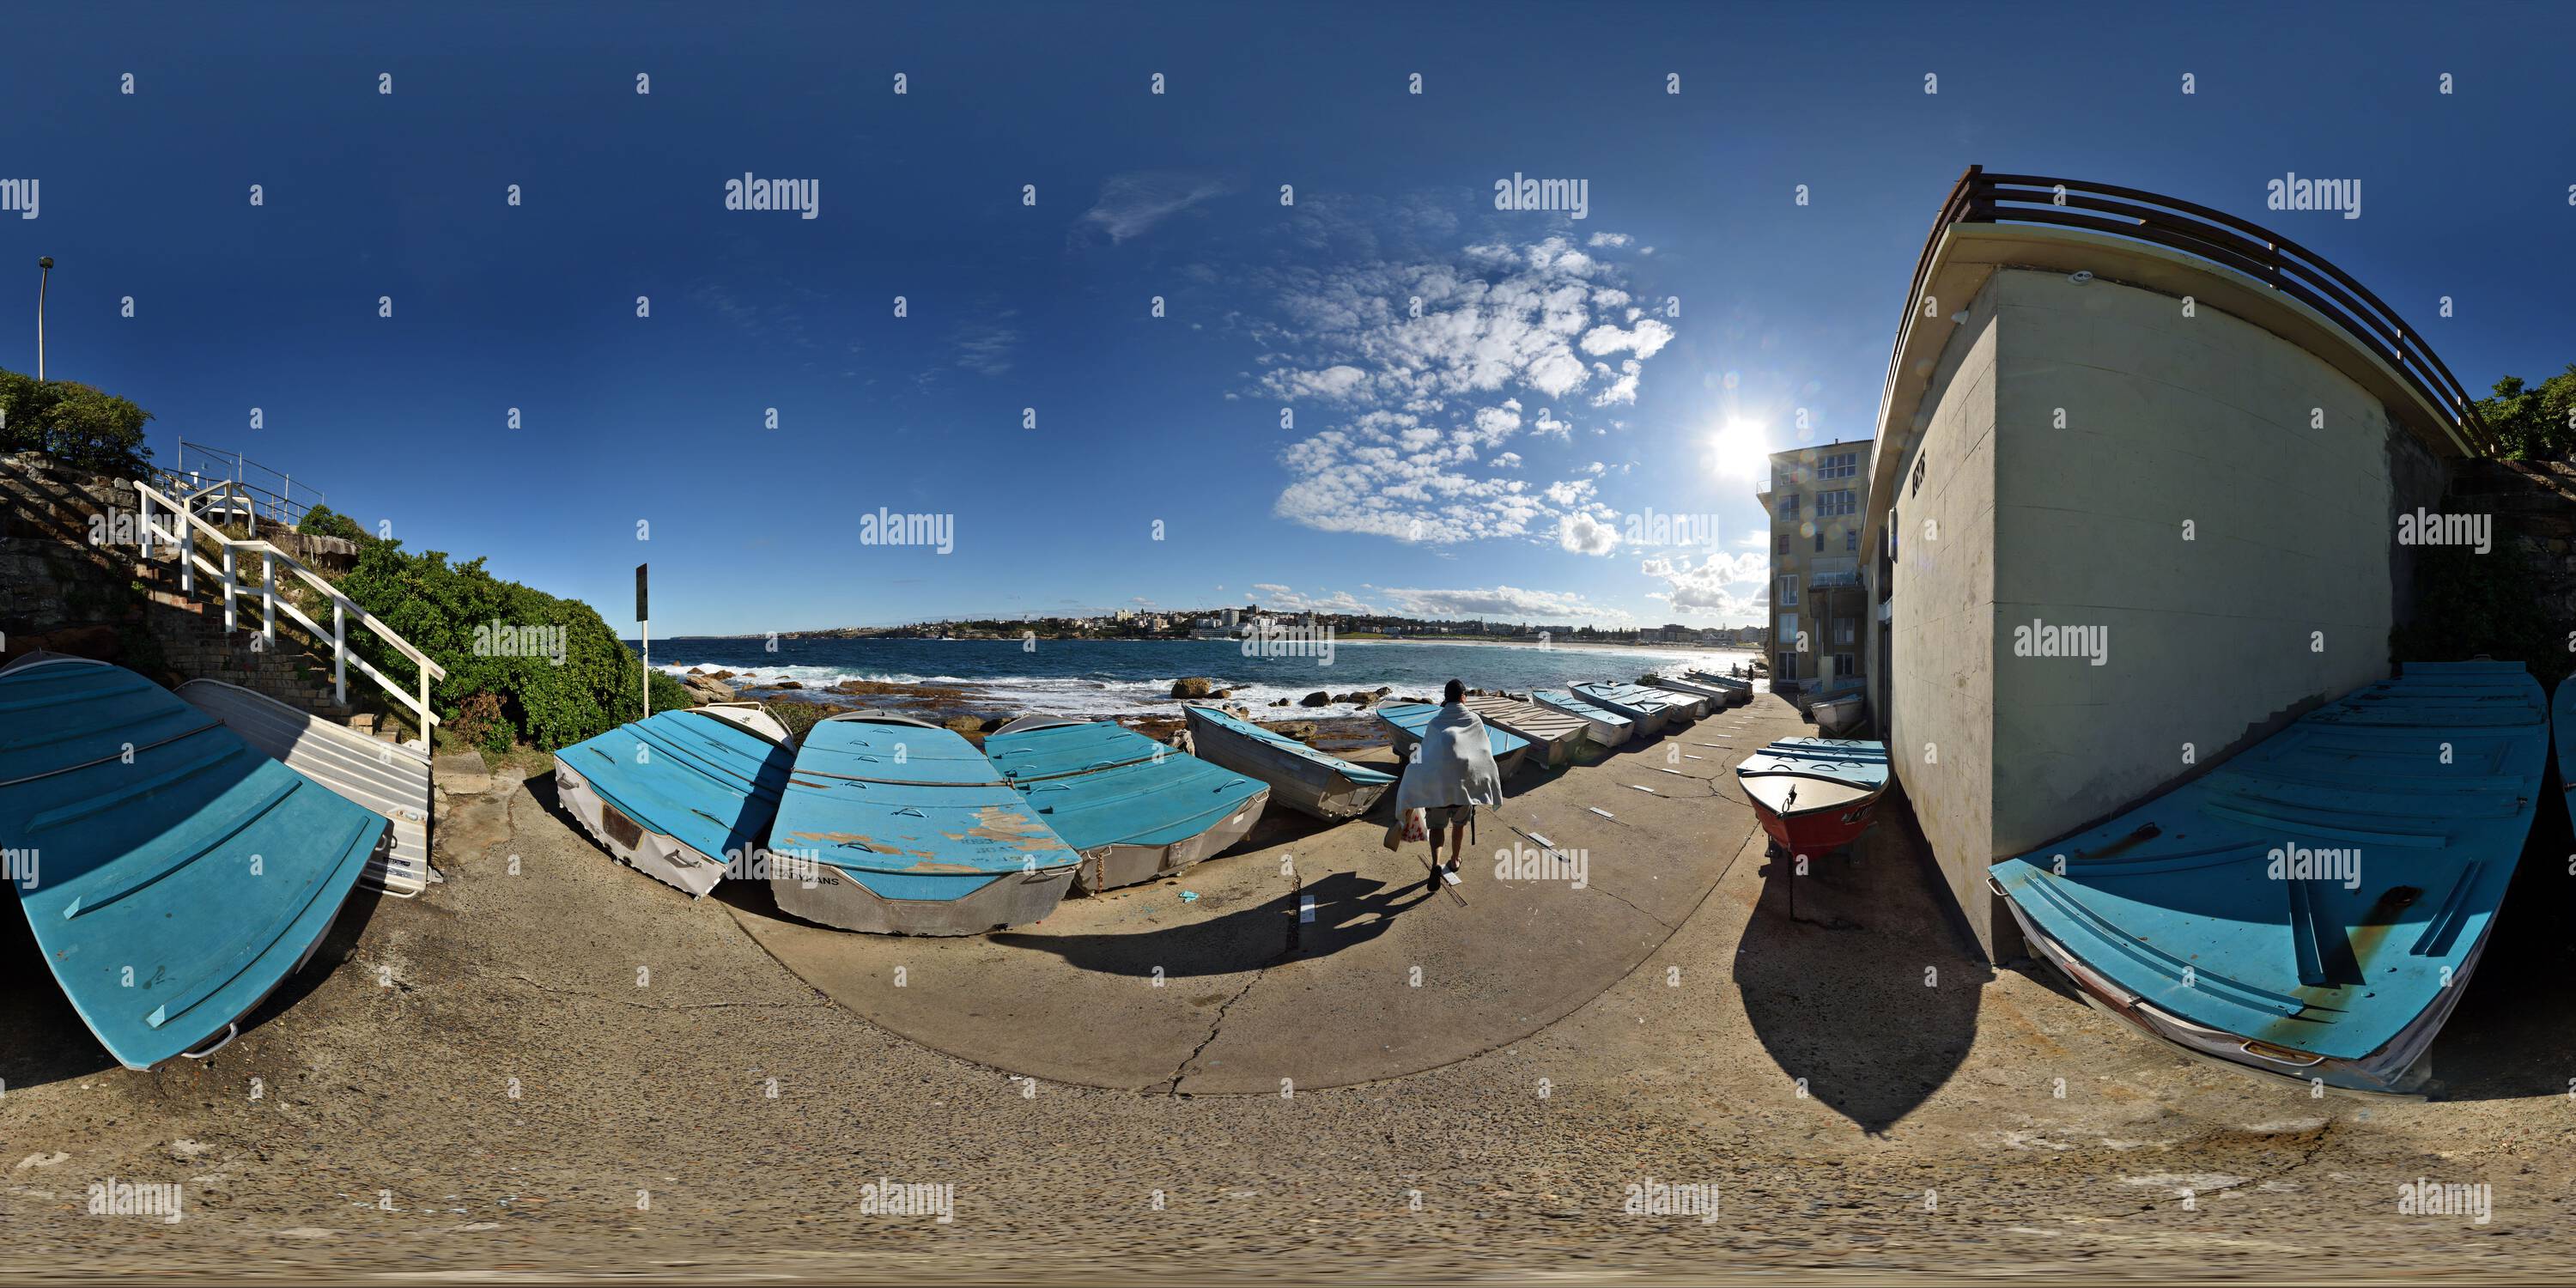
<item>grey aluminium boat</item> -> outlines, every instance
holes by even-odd
[[[1533,692],[1532,701],[1538,705],[1574,715],[1586,722],[1589,731],[1587,736],[1604,748],[1616,747],[1636,734],[1636,723],[1627,717],[1577,697],[1569,691],[1551,691]]]
[[[1530,755],[1550,767],[1565,765],[1578,751],[1588,736],[1588,727],[1580,717],[1502,696],[1467,696],[1461,703],[1484,718],[1488,724],[1523,738],[1531,744]]]

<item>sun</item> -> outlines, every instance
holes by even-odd
[[[1729,477],[1755,478],[1768,474],[1770,449],[1762,426],[1749,420],[1733,419],[1708,439],[1706,460],[1712,472]]]

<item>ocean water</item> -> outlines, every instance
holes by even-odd
[[[1167,695],[1175,678],[1205,675],[1234,690],[1231,700],[1260,708],[1283,696],[1292,703],[1319,689],[1338,693],[1391,686],[1397,694],[1431,695],[1453,676],[1471,687],[1522,691],[1596,680],[1632,681],[1649,670],[1672,667],[1724,669],[1757,655],[1747,650],[1670,647],[1493,645],[1429,642],[1335,641],[1330,656],[1247,656],[1241,641],[1038,640],[1034,642],[897,639],[780,639],[772,652],[761,639],[682,637],[652,642],[654,664],[669,673],[722,669],[765,680],[790,679],[817,690],[845,680],[934,685],[962,690],[972,702],[1009,714],[1118,715],[1177,710]],[[1337,705],[1323,713],[1348,714],[1357,708]]]

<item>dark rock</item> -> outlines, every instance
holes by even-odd
[[[1299,705],[1311,708],[1329,705],[1332,700],[1331,696],[1323,691],[1317,691],[1307,695],[1300,701]]]
[[[1273,701],[1268,705],[1276,707],[1282,707],[1291,705],[1290,699],[1283,697]]]
[[[799,682],[784,679],[768,687],[781,690],[800,690],[805,687]]]
[[[1186,677],[1174,681],[1169,694],[1171,698],[1202,698],[1210,696],[1216,686],[1216,682],[1210,677]]]

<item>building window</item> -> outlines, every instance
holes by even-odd
[[[1846,531],[1845,551],[1851,553],[1856,553],[1858,549],[1859,530],[1855,528]]]
[[[1792,492],[1780,496],[1776,518],[1795,521],[1799,516],[1800,494]]]
[[[1857,494],[1852,488],[1818,493],[1814,516],[1821,518],[1849,515],[1857,513]]]
[[[1857,644],[1858,624],[1857,618],[1839,618],[1834,620],[1832,627],[1832,643],[1837,646],[1849,647]]]
[[[1826,456],[1818,471],[1818,477],[1824,479],[1848,478],[1857,475],[1857,452],[1848,452]]]
[[[1826,538],[1824,532],[1820,530],[1814,534],[1814,551],[1821,554],[1824,550]]]
[[[1777,654],[1777,659],[1774,668],[1774,680],[1795,680],[1799,679],[1798,656],[1793,652],[1784,651]]]
[[[1799,577],[1793,574],[1778,577],[1775,595],[1775,607],[1785,608],[1798,606]]]
[[[1846,652],[1832,654],[1833,676],[1837,678],[1857,675],[1854,654]]]
[[[1912,471],[1909,491],[1909,495],[1919,494],[1920,487],[1924,479],[1926,461],[1924,456],[1919,454]]]
[[[1779,556],[1788,556],[1792,550],[1791,538],[1785,536],[1777,537],[1775,553]]]

